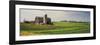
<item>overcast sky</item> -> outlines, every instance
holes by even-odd
[[[78,21],[89,22],[90,20],[90,12],[88,11],[75,11],[67,10],[63,11],[59,10],[42,10],[36,9],[38,10],[34,9],[20,9],[20,22],[21,22],[25,21],[23,20],[34,21],[34,20],[36,16],[43,17],[46,13],[48,17],[51,18],[52,21],[61,21],[65,20],[72,21]]]

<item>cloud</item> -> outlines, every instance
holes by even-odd
[[[21,21],[21,23],[24,19],[29,20],[34,20],[36,16],[43,17],[46,13],[48,16],[49,17],[53,20],[51,21],[58,21],[67,20],[80,21],[87,21],[85,22],[90,21],[90,12],[88,11],[72,11],[68,10],[64,11],[58,10],[38,10],[34,9],[36,10],[32,9],[20,9],[20,13],[21,19],[20,17]]]

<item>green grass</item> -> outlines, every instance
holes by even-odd
[[[53,34],[69,34],[82,33],[89,33],[90,31],[90,24],[85,22],[77,23],[79,22],[54,22],[53,24],[55,25],[38,25],[30,23],[21,23],[20,26],[20,34],[21,36],[25,36],[28,35],[26,36],[31,35],[40,35]]]

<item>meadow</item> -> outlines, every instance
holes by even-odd
[[[53,22],[53,25],[42,25],[30,23],[20,23],[20,35],[23,36],[36,35],[45,35],[58,34],[74,34],[85,33],[89,33],[90,31],[90,24],[87,22]]]

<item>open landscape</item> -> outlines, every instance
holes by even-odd
[[[42,35],[51,35],[66,34],[79,34],[83,33],[81,34],[86,33],[90,33],[90,22],[91,24],[90,19],[90,12],[88,11],[82,11],[68,10],[50,10],[46,9],[48,10],[44,9],[27,9],[21,8],[20,11],[20,36],[27,36]]]
[[[87,22],[54,22],[54,25],[38,25],[30,23],[21,23],[20,26],[21,30],[20,31],[20,35],[24,36],[28,35],[26,36],[33,35],[41,35],[44,34],[42,35],[51,34],[49,35],[54,34],[73,34],[77,33],[75,34],[80,33],[89,33],[90,31],[90,26],[89,28],[90,24]]]

